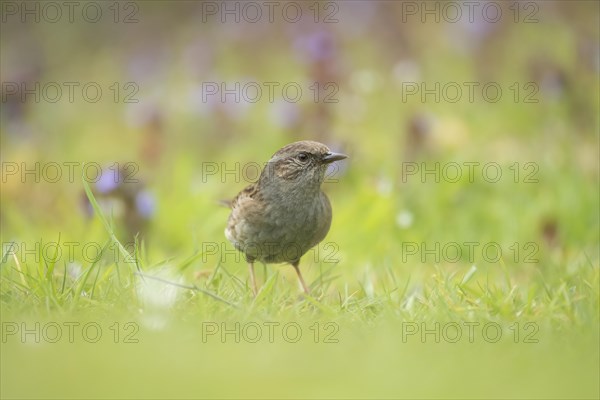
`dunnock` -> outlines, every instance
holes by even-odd
[[[331,225],[332,213],[330,202],[321,188],[328,165],[333,162],[347,158],[346,155],[332,152],[322,143],[311,141],[299,141],[285,146],[275,153],[263,169],[257,182],[245,188],[230,202],[231,212],[225,232],[227,239],[240,251],[245,254],[249,266],[252,289],[256,296],[257,290],[254,269],[254,261],[266,263],[290,263],[294,268],[305,293],[308,293],[308,288],[299,269],[300,258],[311,248],[324,239]]]

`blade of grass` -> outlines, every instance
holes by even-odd
[[[82,175],[82,183],[87,197],[91,204],[96,214],[99,217],[103,224],[112,241],[117,245],[119,252],[125,261],[132,256],[124,247],[115,235],[114,230],[112,226],[106,218],[103,213],[97,201],[94,196],[84,175]],[[136,262],[136,267],[140,273],[139,266]],[[82,169],[85,171],[85,168]]]
[[[159,277],[148,275],[143,274],[138,272],[134,274],[146,278],[155,280],[171,285],[185,289],[187,289],[202,293],[216,300],[224,303],[235,308],[240,308],[236,304],[232,303],[221,297],[213,293],[206,290],[200,288],[195,285],[186,285],[173,282],[167,280]]]

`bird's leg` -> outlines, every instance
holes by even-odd
[[[305,282],[299,269],[299,260],[297,260],[291,263],[295,270],[297,274],[301,285],[305,294],[309,294],[309,291],[307,286]]]
[[[258,292],[257,287],[254,269],[254,262],[252,261],[248,261],[251,287],[253,292],[253,295],[256,296]]]

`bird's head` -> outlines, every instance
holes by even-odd
[[[344,154],[332,152],[327,146],[321,143],[313,141],[300,141],[286,145],[275,153],[264,168],[260,179],[261,185],[269,184],[269,182],[277,182],[281,184],[304,188],[308,189],[313,188],[319,188],[324,179],[327,168],[330,163],[347,158]]]

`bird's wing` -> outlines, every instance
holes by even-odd
[[[245,201],[249,199],[254,199],[257,194],[257,188],[255,184],[253,184],[248,186],[238,193],[238,195],[231,200],[227,205],[231,208],[235,208],[238,204]]]
[[[254,227],[259,226],[262,216],[260,204],[256,199],[258,192],[255,185],[250,185],[242,190],[235,198],[231,200],[230,205],[232,209],[225,232],[226,237],[239,249],[241,248],[235,243],[240,243],[242,248],[246,242],[253,240],[255,236]]]
[[[255,192],[256,192],[255,183],[246,187],[233,198],[231,199],[219,199],[218,204],[224,207],[230,208],[231,209],[235,207],[238,203],[244,199],[250,198],[254,198]]]

